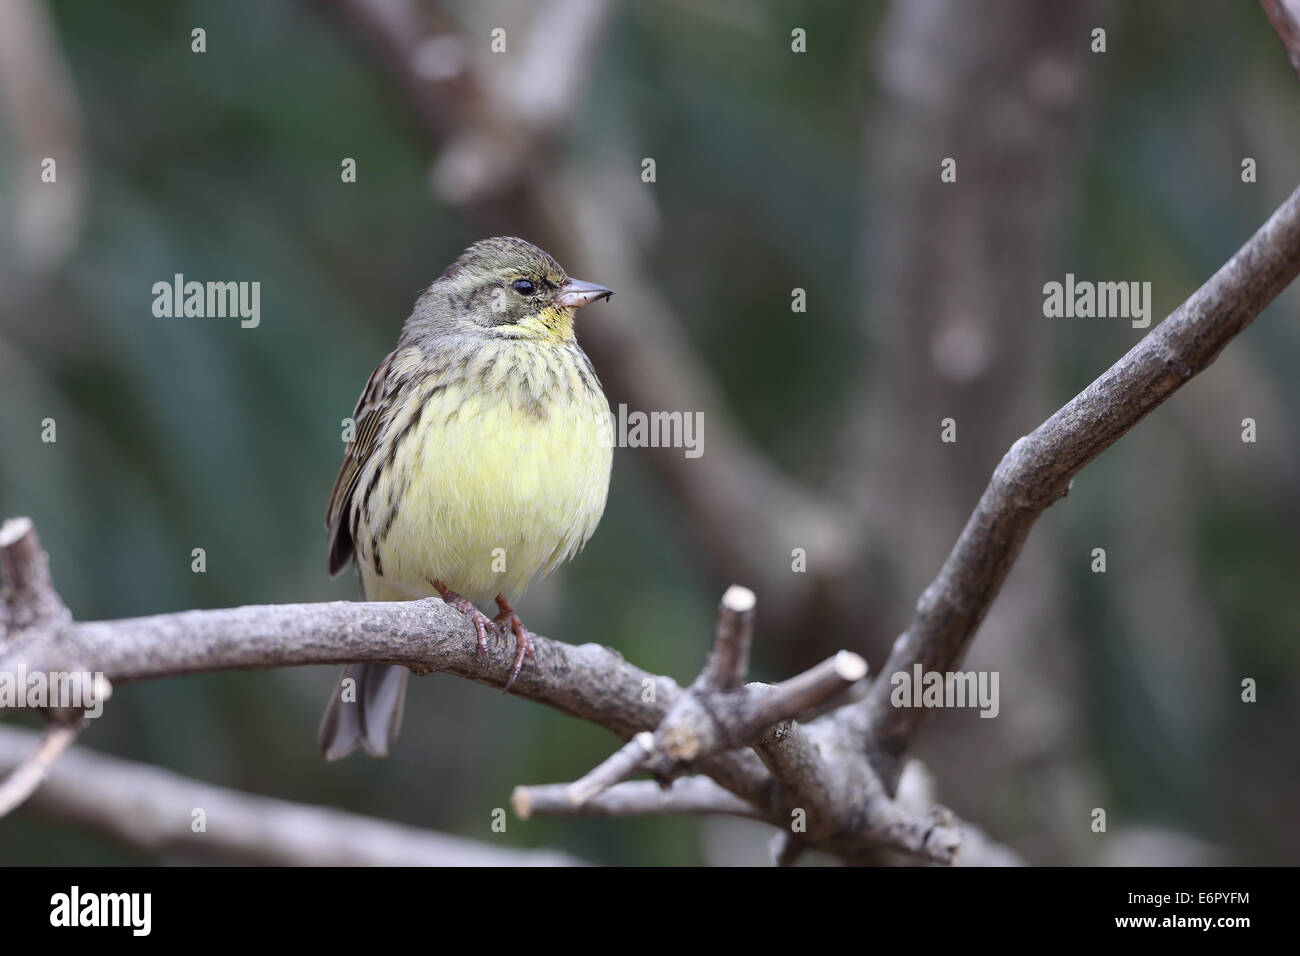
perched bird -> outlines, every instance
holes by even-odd
[[[591,362],[574,339],[574,315],[580,307],[614,294],[609,288],[570,278],[549,253],[519,238],[492,238],[473,244],[419,297],[394,350],[375,369],[355,408],[355,437],[349,444],[327,508],[328,568],[333,577],[355,558],[365,601],[402,601],[438,595],[474,623],[480,653],[486,651],[487,631],[514,635],[518,646],[506,689],[513,684],[534,644],[511,604],[535,576],[544,575],[579,551],[595,530],[605,507],[612,461],[608,404]],[[408,671],[397,665],[362,663],[347,666],[322,721],[318,740],[327,759],[338,759],[359,747],[373,756],[386,755],[399,729]],[[491,620],[476,606],[494,599],[499,613]]]

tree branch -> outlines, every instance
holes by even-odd
[[[84,155],[84,123],[72,76],[47,4],[41,0],[13,0],[0,5],[0,123],[8,123],[13,157],[7,168],[11,173],[4,231],[12,230],[13,247],[5,246],[5,261],[0,266],[0,297],[8,298],[16,287],[21,290],[24,270],[42,278],[53,274],[75,248],[84,224],[88,171]],[[31,173],[48,157],[57,161],[58,188],[52,188]]]
[[[28,627],[39,621],[66,620],[70,615],[52,586],[47,559],[29,518],[13,518],[0,525],[0,579],[4,582],[0,597],[0,640],[8,629],[16,630]]]
[[[706,777],[694,776],[679,778],[666,787],[651,781],[633,781],[620,783],[577,804],[572,800],[572,785],[557,784],[515,788],[511,800],[516,815],[525,820],[535,815],[562,816],[623,817],[653,815],[726,815],[763,820],[763,816],[757,809]]]
[[[1072,477],[1204,368],[1300,273],[1300,192],[1297,188],[1258,231],[1208,281],[1115,364],[1030,434],[1018,440],[1004,457],[938,575],[919,599],[915,616],[899,640],[857,714],[863,744],[892,791],[905,754],[927,712],[924,708],[895,708],[890,701],[890,675],[910,671],[917,662],[927,671],[947,672],[959,662],[1006,577],[1039,513],[1068,493]]]
[[[66,622],[30,627],[0,647],[0,672],[101,672],[113,684],[224,670],[259,669],[369,661],[403,664],[417,673],[444,672],[503,689],[514,661],[504,645],[489,647],[485,655],[477,651],[475,633],[464,617],[435,598],[417,601],[388,603],[337,602],[193,611],[108,622]],[[634,667],[613,650],[594,644],[575,646],[537,636],[536,666],[524,669],[510,692],[600,725],[625,738],[658,725],[682,691],[675,682]],[[721,754],[707,767],[716,780],[747,799],[765,802],[770,782],[753,754]],[[19,552],[11,547],[6,553],[15,561]]]
[[[774,687],[758,684],[742,686],[756,596],[749,589],[733,586],[725,593],[719,610],[714,649],[699,677],[675,701],[653,735],[643,732],[575,784],[516,788],[513,800],[519,812],[581,813],[595,800],[600,814],[665,812],[682,807],[684,798],[661,795],[652,799],[646,787],[618,783],[634,773],[645,769],[664,781],[688,772],[714,755],[753,745],[777,784],[767,805],[745,805],[743,815],[764,819],[781,829],[790,826],[800,845],[818,846],[846,859],[864,859],[888,850],[936,863],[951,863],[963,842],[960,830],[948,810],[938,807],[917,816],[891,799],[863,754],[844,745],[845,725],[824,719],[805,729],[792,718],[820,704],[865,677],[867,665],[858,655],[843,651],[809,671]],[[691,792],[715,813],[737,813],[735,800],[720,801],[706,786],[707,797]],[[792,862],[798,852],[789,844],[776,850],[777,861]]]
[[[363,817],[341,811],[252,795],[196,781],[158,768],[76,748],[65,755],[27,805],[36,812],[53,819],[106,832],[141,852],[255,865],[306,866],[570,866],[582,863],[563,853],[493,847],[476,841]],[[36,745],[38,734],[0,726],[0,771],[19,766]]]
[[[750,647],[752,642],[754,611],[757,602],[754,591],[733,585],[724,594],[721,600],[715,636],[715,645],[702,679],[715,691],[733,691],[741,685],[748,670]]]
[[[1261,0],[1261,5],[1283,44],[1293,67],[1300,77],[1300,0]]]
[[[666,778],[701,772],[746,805],[745,812],[784,827],[794,810],[790,797],[806,786],[802,780],[766,770],[783,764],[746,748],[774,722],[786,730],[767,743],[768,752],[784,753],[798,733],[791,718],[862,678],[866,669],[860,657],[846,652],[777,687],[753,684],[720,691],[736,678],[754,606],[752,591],[732,587],[721,606],[716,648],[701,676],[685,692],[672,680],[637,669],[611,650],[591,644],[576,647],[536,636],[537,663],[522,673],[512,692],[600,724],[633,741],[574,786],[519,792],[520,807],[551,806],[558,792],[570,806],[585,805],[613,784],[642,768]],[[111,622],[80,623],[57,617],[35,620],[0,647],[0,671],[93,672],[117,683],[212,671],[371,661],[402,664],[419,672],[440,671],[503,687],[512,664],[506,647],[492,647],[480,657],[472,625],[438,599],[407,602],[302,604],[185,612]],[[878,782],[865,786],[863,774],[872,774],[861,754],[843,766],[838,757],[851,751],[839,744],[786,761],[800,776],[820,781],[820,792],[831,795],[840,805],[806,801],[798,809],[813,821],[809,845],[850,856],[881,848],[947,863],[952,856],[917,838],[901,819],[929,831],[923,820],[893,805]],[[0,558],[18,581],[34,580],[43,557],[29,521],[0,552]],[[731,799],[718,812],[738,811]],[[689,795],[699,800],[701,784],[695,784]],[[675,797],[657,805],[674,807]]]
[[[0,817],[4,817],[14,809],[25,802],[46,778],[51,767],[75,740],[83,728],[85,722],[80,721],[76,723],[51,724],[25,757],[12,761],[12,768],[9,774],[0,784]]]
[[[845,652],[774,688],[742,684],[751,625],[752,593],[727,592],[712,659],[689,689],[638,669],[607,648],[536,639],[537,666],[522,673],[513,692],[607,727],[626,740],[647,731],[575,785],[518,789],[515,803],[527,812],[660,807],[753,815],[789,832],[776,849],[779,860],[790,863],[803,847],[818,847],[852,862],[876,859],[882,851],[905,853],[922,862],[954,862],[975,850],[949,811],[893,798],[904,756],[926,712],[890,707],[889,675],[919,662],[926,670],[947,670],[960,660],[1040,512],[1068,492],[1072,476],[1201,370],[1300,272],[1300,195],[1299,189],[1211,280],[1102,376],[1008,452],[866,699],[802,724],[793,718],[864,676],[865,662]],[[395,604],[305,604],[180,613],[115,622],[72,623],[53,589],[29,521],[0,531],[0,563],[6,578],[0,670],[99,670],[118,683],[215,670],[368,661],[400,663],[420,672],[437,670],[502,687],[511,664],[504,646],[479,656],[471,626],[437,599]],[[801,602],[788,578],[752,558],[797,532],[825,543],[838,567],[859,551],[851,524],[772,468],[728,426],[725,411],[680,335],[673,315],[615,236],[578,231],[588,258],[611,257],[616,283],[642,316],[636,331],[611,333],[601,366],[644,407],[660,407],[662,396],[709,413],[713,452],[702,469],[672,454],[657,457],[719,565],[754,568],[786,621],[798,621]],[[487,97],[467,67],[447,73],[460,95],[452,110],[440,112],[447,91],[420,75],[419,40],[409,5],[337,0],[394,55],[391,62],[431,133],[443,139],[499,135],[510,108]],[[565,259],[567,224],[523,169],[497,189],[462,193],[484,220],[527,224],[533,236]],[[19,763],[21,788],[71,741],[53,731],[35,755]],[[701,772],[650,799],[647,783],[615,783],[640,769],[668,777]],[[637,348],[634,337],[654,331],[656,348]],[[578,47],[591,50],[593,32]]]

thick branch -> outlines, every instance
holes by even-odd
[[[868,735],[863,741],[892,790],[904,755],[926,713],[924,708],[894,708],[890,702],[890,674],[909,671],[918,661],[926,671],[948,671],[958,663],[1006,577],[1039,513],[1067,493],[1073,476],[1194,376],[1208,367],[1226,346],[1300,273],[1300,192],[1298,188],[1246,244],[1204,285],[1114,365],[1030,434],[1018,440],[1004,457],[939,574],[919,600],[913,620],[898,641],[861,708],[859,727]]]
[[[58,629],[56,641],[49,632],[31,631],[13,646],[0,650],[0,670],[54,671],[67,670],[102,672],[112,684],[221,670],[258,669],[365,661],[400,663],[419,673],[444,672],[503,688],[513,660],[505,646],[489,646],[486,656],[477,652],[474,632],[462,616],[435,598],[400,603],[328,603],[258,606],[170,614],[108,622],[73,622]],[[536,637],[537,666],[524,668],[511,693],[602,725],[624,738],[657,727],[681,691],[676,683],[633,666],[612,650],[595,644],[573,645]],[[769,781],[754,755],[722,754],[707,769],[716,780],[746,798],[764,802]]]
[[[538,866],[581,865],[579,861],[562,853],[493,847],[476,841],[368,818],[341,811],[251,795],[195,781],[151,766],[102,755],[79,748],[67,752],[26,806],[44,816],[106,832],[146,854],[173,853],[192,858],[261,865],[319,866],[395,865],[400,866]],[[37,747],[38,734],[0,726],[0,772],[17,766]],[[202,811],[202,827],[196,831],[197,811]]]
[[[813,817],[817,828],[799,841],[853,860],[883,848],[943,863],[951,860],[933,840],[934,826],[889,800],[861,752],[844,743],[844,726],[829,716],[816,721],[817,746],[795,751],[790,743],[804,739],[792,718],[864,677],[865,661],[847,651],[776,687],[754,684],[719,692],[706,679],[708,668],[685,692],[669,679],[647,674],[606,648],[590,644],[576,647],[536,636],[537,666],[524,670],[513,692],[600,724],[633,741],[574,786],[520,789],[515,799],[523,814],[562,798],[567,806],[658,807],[658,812],[684,812],[688,805],[764,819],[781,827],[796,809]],[[419,671],[440,670],[502,687],[512,663],[504,646],[479,657],[472,625],[436,598],[402,603],[338,603],[249,607],[162,615],[114,622],[77,623],[61,618],[41,618],[14,634],[0,653],[0,671],[89,671],[117,683],[211,671],[367,661],[395,662]],[[717,786],[696,783],[650,802],[643,787],[623,790],[606,805],[599,803],[599,793],[640,768],[672,777],[690,771],[709,775]],[[734,589],[721,610],[723,647],[730,647],[746,626],[732,616],[753,611],[745,589]],[[37,751],[20,772],[22,796],[31,791],[29,767],[44,769],[66,742],[58,739]],[[17,580],[30,579],[44,555],[29,548],[14,570]],[[761,735],[763,759],[746,746]],[[717,798],[724,789],[733,799]]]
[[[663,780],[679,776],[713,755],[752,745],[770,770],[774,784],[768,806],[747,806],[743,815],[754,815],[779,827],[798,827],[797,843],[819,846],[846,859],[869,860],[885,850],[936,863],[951,863],[962,842],[961,832],[945,809],[913,814],[891,799],[863,753],[846,741],[847,725],[827,719],[805,730],[793,718],[862,680],[867,670],[864,659],[846,651],[775,687],[760,684],[742,685],[756,599],[750,590],[733,585],[721,601],[714,650],[700,675],[672,706],[654,734],[642,733],[574,784],[518,788],[513,799],[517,812],[527,817],[539,806],[552,813],[583,813],[595,800],[600,814],[660,812],[679,803],[640,786],[626,789],[617,784],[638,771],[647,770]],[[790,843],[777,849],[778,862],[794,862],[800,848]],[[713,812],[733,812],[736,802],[706,799]]]

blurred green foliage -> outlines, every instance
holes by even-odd
[[[353,578],[326,579],[322,514],[341,455],[339,431],[371,369],[391,346],[416,294],[477,234],[475,225],[430,197],[428,146],[386,80],[314,3],[63,3],[51,6],[85,117],[90,181],[84,238],[50,282],[12,285],[0,308],[0,512],[34,517],[64,598],[79,619],[111,618],[185,609],[354,597]],[[625,149],[633,184],[639,155],[656,156],[663,237],[650,264],[746,429],[790,471],[815,473],[852,378],[870,367],[856,332],[866,294],[858,267],[875,197],[867,172],[878,4],[652,2],[618,7],[565,151]],[[1088,749],[1114,814],[1184,829],[1225,847],[1231,860],[1282,862],[1300,858],[1300,770],[1292,737],[1300,713],[1297,452],[1300,447],[1297,296],[1293,289],[1230,349],[1259,387],[1206,423],[1166,407],[1080,476],[1072,496],[1047,516],[1081,554],[1105,528],[1118,540],[1133,530],[1114,502],[1163,494],[1162,466],[1177,468],[1196,582],[1227,640],[1218,693],[1234,701],[1240,674],[1261,680],[1259,704],[1223,704],[1210,730],[1189,738],[1163,723],[1132,650],[1141,643],[1103,576],[1071,575],[1069,615],[1087,664]],[[334,669],[216,675],[120,688],[84,744],[229,786],[519,845],[557,845],[597,862],[665,864],[706,860],[700,822],[516,821],[499,837],[488,826],[514,784],[574,779],[604,757],[616,742],[607,732],[464,681],[435,676],[413,682],[403,737],[392,759],[324,764],[313,739]],[[1159,2],[1110,8],[1110,50],[1094,73],[1068,262],[1075,273],[1152,279],[1161,316],[1211,273],[1300,179],[1300,88],[1258,7]],[[539,633],[612,645],[640,665],[688,681],[705,656],[718,589],[673,524],[674,503],[634,450],[618,452],[608,514],[587,551],[526,601],[523,616]],[[261,281],[262,325],[245,331],[234,320],[154,319],[151,286],[173,276]],[[1078,390],[1137,340],[1126,324],[1058,324],[1050,335],[1051,392],[1036,421]],[[21,814],[0,822],[0,863],[148,862],[112,842]],[[1160,429],[1180,451],[1171,462],[1144,460],[1139,446]],[[1233,441],[1242,416],[1267,414],[1257,447]],[[493,4],[490,20],[525,29],[527,4]],[[759,642],[756,678],[783,676],[783,657]],[[20,174],[0,123],[0,185]],[[790,23],[808,28],[810,55],[788,54]],[[790,315],[790,286],[811,289],[809,314]],[[1259,158],[1259,183],[1239,183],[1243,155]],[[358,159],[359,182],[340,184],[341,157]],[[190,53],[190,29],[206,27],[208,53]],[[58,443],[41,443],[39,422],[56,418]],[[192,548],[207,549],[207,573],[190,572]],[[900,625],[914,595],[899,595]]]

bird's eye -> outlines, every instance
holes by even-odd
[[[535,287],[533,282],[527,279],[517,279],[512,284],[513,288],[522,295],[529,296],[533,295],[535,291]]]

